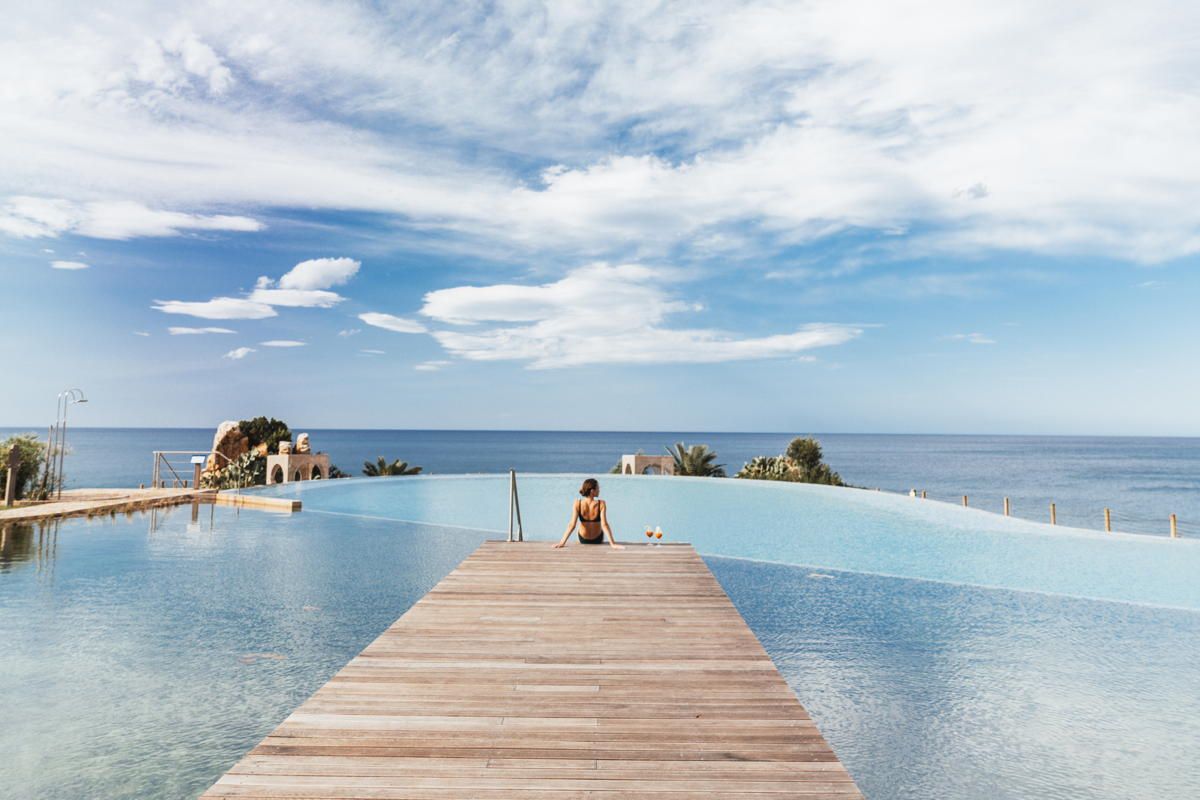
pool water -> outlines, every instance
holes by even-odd
[[[668,536],[694,543],[702,553],[964,584],[1200,609],[1200,539],[1179,539],[1133,534],[1115,534],[1037,523],[934,501],[863,490],[777,482],[601,475],[610,521],[618,537],[639,537],[647,524],[662,527]],[[507,527],[508,476],[372,478],[307,482],[265,488],[266,493],[300,497],[306,509],[499,531]],[[522,475],[517,483],[526,538],[553,539],[562,533],[583,475]]]
[[[713,490],[735,482],[612,478],[603,483],[620,534],[650,523],[697,543],[716,575],[869,798],[1153,798],[1200,796],[1200,612],[1178,575],[1195,582],[1189,542],[1050,531],[933,504],[888,505],[870,492]],[[289,516],[202,506],[194,522],[190,509],[4,531],[0,547],[0,747],[6,755],[0,798],[174,798],[196,796],[422,595],[506,519],[506,478],[332,481],[299,487],[306,511]],[[576,479],[559,476],[520,481],[527,535],[548,538],[561,532]],[[1000,553],[1018,564],[987,572],[988,559],[959,553],[955,548]],[[1120,591],[1122,573],[1140,588]],[[1157,556],[1162,546],[1184,565]]]

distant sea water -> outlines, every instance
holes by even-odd
[[[1058,524],[1102,529],[1104,507],[1110,507],[1115,529],[1166,535],[1169,514],[1176,513],[1182,534],[1200,536],[1200,438],[835,434],[814,434],[824,448],[826,461],[850,484],[896,492],[927,491],[930,498],[957,503],[967,494],[969,505],[999,512],[1007,495],[1015,516],[1049,522],[1049,505],[1055,502]],[[780,454],[796,433],[608,432],[379,430],[309,430],[314,449],[329,453],[333,463],[346,472],[360,475],[363,462],[381,456],[408,461],[433,474],[520,472],[592,472],[602,478],[623,453],[661,453],[676,441],[713,447],[731,475],[753,456]],[[133,487],[150,481],[153,450],[209,450],[213,428],[77,428],[68,430],[69,453],[65,467],[68,487]],[[0,428],[0,439],[29,428]]]

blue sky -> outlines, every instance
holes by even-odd
[[[0,359],[0,425],[45,425],[59,389],[80,385],[91,399],[76,421],[96,425],[200,425],[265,413],[308,427],[398,427],[1086,433],[1200,435],[1196,414],[1200,228],[1200,57],[1192,46],[1200,17],[1192,5],[926,3],[896,10],[855,3],[604,4],[583,9],[518,2],[387,11],[365,4],[127,3],[120,14],[55,2],[21,14],[0,43]]]

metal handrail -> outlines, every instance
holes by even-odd
[[[154,460],[153,464],[151,488],[158,489],[161,476],[160,462],[165,465],[173,476],[176,483],[186,486],[188,481],[180,476],[166,456],[170,455],[207,456],[214,455],[224,459],[226,468],[233,464],[232,460],[224,454],[218,451],[203,452],[195,450],[179,450],[175,451],[153,451]],[[239,484],[233,488],[239,493],[243,487],[239,479]],[[199,489],[197,485],[192,489]]]
[[[510,479],[508,533],[507,542],[523,542],[523,527],[521,517],[515,470],[509,469],[509,475]],[[514,540],[514,511],[516,522],[516,537]]]

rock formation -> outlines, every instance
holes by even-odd
[[[297,454],[307,454],[311,452],[309,439],[309,435],[306,433],[301,433],[297,438],[294,451]]]
[[[278,444],[278,455],[287,455],[291,453],[292,449],[292,443],[287,440],[281,440]]]
[[[242,433],[236,421],[227,420],[221,423],[218,427],[213,440],[212,451],[207,460],[206,471],[212,471],[222,469],[230,463],[249,451],[249,441],[247,436]],[[220,454],[226,458],[216,455]]]

